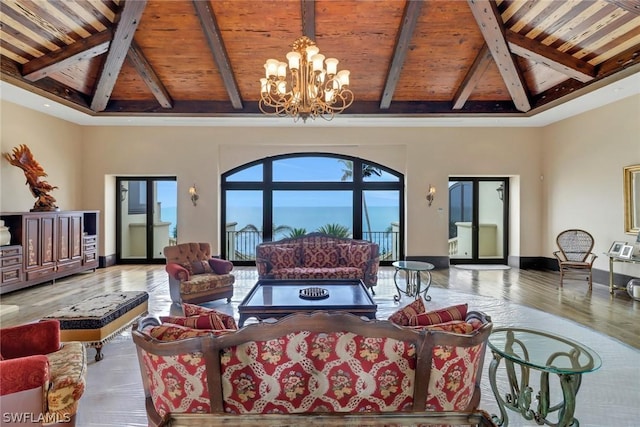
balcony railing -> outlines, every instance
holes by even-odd
[[[226,235],[226,249],[227,259],[231,261],[254,261],[256,246],[263,241],[261,232],[253,231],[243,231],[227,230]],[[395,231],[386,231],[382,232],[364,232],[364,240],[368,240],[377,243],[379,246],[381,261],[394,261],[399,259],[399,232]]]

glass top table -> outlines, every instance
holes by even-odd
[[[508,418],[505,408],[520,412],[523,417],[529,420],[535,419],[538,424],[546,424],[558,426],[580,425],[574,417],[576,397],[581,383],[581,375],[601,368],[602,362],[600,356],[592,349],[576,341],[551,333],[532,329],[508,327],[495,329],[489,337],[488,344],[494,356],[489,368],[489,379],[501,413],[500,418],[494,415],[494,421],[501,426],[508,426]],[[496,376],[497,368],[503,358],[505,362],[505,367],[511,389],[503,397],[497,388]],[[549,374],[554,374],[559,377],[563,400],[556,404],[550,404]],[[533,390],[529,383],[530,368],[540,371],[540,390],[536,397],[538,401],[536,410],[531,408]],[[557,423],[548,420],[547,415],[558,411]],[[514,365],[518,365],[520,369],[516,370]]]
[[[419,261],[396,261],[391,264],[395,268],[394,281],[398,294],[399,295],[394,295],[394,301],[398,302],[401,298],[402,294],[418,299],[421,293],[424,293],[424,299],[429,302],[432,298],[427,294],[431,284],[431,275],[430,271],[436,267],[433,264]],[[398,282],[397,277],[402,270],[405,276],[405,282],[403,287]],[[427,277],[424,290],[422,290],[421,273],[425,273]]]

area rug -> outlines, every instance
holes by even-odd
[[[488,297],[432,287],[429,292],[433,297],[430,307],[443,307],[464,301],[469,302],[469,309],[482,311],[490,315],[496,327],[517,326],[556,332],[589,346],[599,354],[604,362],[602,368],[592,373],[584,374],[576,402],[576,415],[582,427],[623,426],[636,425],[630,421],[637,418],[638,385],[640,381],[640,369],[634,369],[634,362],[640,360],[640,351],[603,334],[598,333],[575,322],[554,316],[542,311]],[[146,427],[147,423],[141,377],[135,348],[130,330],[118,335],[110,344],[110,356],[98,363],[89,360],[86,391],[80,402],[77,425],[95,427]],[[491,413],[496,413],[498,409],[488,379],[488,371],[492,356],[487,350],[481,384],[481,408]],[[386,318],[392,310],[394,289],[379,289],[373,300],[390,307],[388,312],[378,312],[378,319]],[[167,313],[171,302],[168,296],[152,295],[154,299],[152,307],[158,311],[155,315]],[[511,427],[535,426],[535,421],[527,421],[514,412],[509,411],[509,423]],[[509,386],[504,374],[498,372],[499,390],[506,390]],[[219,304],[215,307],[232,312],[239,301],[237,297],[231,304]],[[554,398],[562,395],[554,394]]]
[[[506,265],[486,264],[460,264],[458,265],[453,265],[453,267],[465,270],[475,270],[479,271],[486,270],[508,270],[512,267]]]

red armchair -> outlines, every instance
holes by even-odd
[[[2,423],[8,422],[12,426],[32,426],[37,425],[58,426],[74,426],[79,400],[84,390],[87,366],[85,347],[79,342],[60,343],[60,328],[58,320],[48,320],[35,323],[0,329],[0,406],[2,410]]]
[[[171,300],[175,303],[190,303],[194,304],[226,298],[229,303],[233,295],[235,278],[231,273],[233,265],[230,261],[211,257],[211,246],[207,243],[185,243],[164,247],[164,253],[166,260],[166,268],[169,278],[169,287]]]

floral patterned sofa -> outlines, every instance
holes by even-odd
[[[388,320],[366,320],[350,314],[318,311],[311,313],[297,313],[273,322],[253,324],[236,331],[228,321],[218,330],[195,329],[162,323],[151,317],[140,320],[133,331],[144,387],[149,425],[157,426],[184,419],[206,423],[222,416],[267,414],[359,416],[384,413],[385,417],[419,414],[424,425],[444,414],[469,414],[477,411],[480,399],[480,382],[487,341],[492,328],[490,317],[478,312],[465,313],[464,323],[472,325],[467,333],[456,333],[436,328],[417,326],[400,326]],[[192,327],[201,322],[204,315],[186,318]],[[408,317],[400,312],[396,320]]]
[[[337,237],[321,233],[311,233],[306,235],[284,239],[277,241],[260,243],[256,249],[256,264],[260,279],[362,279],[365,285],[372,291],[377,282],[377,276],[379,265],[379,246],[374,242]]]

